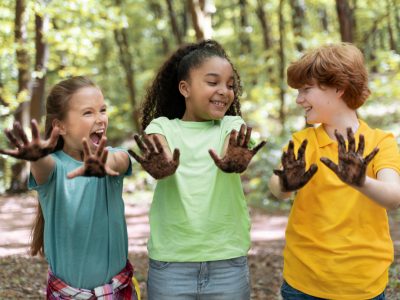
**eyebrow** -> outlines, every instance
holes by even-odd
[[[92,106],[89,106],[81,108],[81,111],[89,109],[94,109],[94,107]],[[107,104],[105,104],[101,106],[101,109],[106,108],[107,108]]]
[[[215,73],[208,73],[206,74],[205,75],[205,76],[220,77],[221,77],[219,74]],[[233,81],[234,77],[235,76],[231,76],[230,79],[231,80],[232,79]]]

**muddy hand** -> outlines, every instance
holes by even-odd
[[[333,163],[329,158],[321,157],[320,160],[327,166],[344,182],[348,184],[361,187],[365,183],[367,167],[369,163],[375,156],[380,149],[376,148],[364,158],[363,155],[365,144],[364,136],[360,134],[358,148],[356,151],[356,145],[354,135],[351,128],[347,128],[348,144],[348,149],[346,149],[346,144],[342,135],[335,130],[335,135],[338,142],[338,164]]]
[[[164,149],[158,137],[156,136],[153,137],[154,145],[147,134],[143,134],[143,142],[137,134],[135,134],[134,138],[140,150],[141,150],[142,156],[138,155],[132,150],[128,150],[129,154],[138,162],[142,165],[142,166],[150,175],[156,179],[161,179],[174,174],[179,164],[179,159],[180,153],[178,149],[175,149],[173,153],[172,159],[168,158],[167,154]]]
[[[230,134],[229,142],[227,150],[225,155],[222,159],[217,155],[215,151],[210,149],[209,153],[217,166],[223,171],[227,173],[241,173],[246,170],[250,162],[253,157],[266,143],[266,141],[262,141],[252,149],[248,149],[248,144],[250,140],[252,128],[251,127],[247,127],[243,124],[240,129],[239,135],[236,130],[232,130]]]
[[[41,158],[49,154],[53,151],[57,144],[59,133],[58,128],[54,128],[49,139],[43,140],[40,138],[38,125],[34,118],[31,122],[32,139],[33,140],[29,141],[27,136],[20,123],[15,121],[13,125],[13,130],[6,129],[5,133],[11,145],[17,149],[0,149],[0,154],[4,154],[20,159],[30,161],[36,161]]]
[[[306,172],[305,167],[306,167],[305,156],[305,151],[308,142],[306,138],[302,143],[298,151],[297,160],[295,156],[294,151],[294,145],[293,141],[289,141],[289,145],[287,151],[283,152],[281,160],[283,170],[273,170],[274,174],[278,176],[280,181],[281,190],[284,192],[289,192],[297,190],[304,186],[313,176],[317,171],[318,168],[316,164],[312,164]]]
[[[114,176],[120,175],[115,171],[108,167],[106,163],[108,155],[108,151],[105,147],[107,139],[103,136],[100,142],[98,147],[94,153],[92,154],[87,141],[85,138],[82,142],[83,146],[83,153],[84,157],[83,159],[84,165],[81,167],[69,173],[68,173],[67,177],[70,179],[74,178],[78,176],[93,177],[103,177],[107,175]]]

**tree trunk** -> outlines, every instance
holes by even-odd
[[[16,55],[18,70],[18,85],[17,98],[22,101],[15,113],[15,120],[20,122],[24,129],[29,123],[30,116],[29,115],[29,84],[30,80],[29,63],[29,56],[26,48],[27,30],[27,22],[28,24],[26,9],[26,4],[24,0],[16,0],[15,19],[15,33]],[[27,181],[29,172],[27,163],[23,160],[19,161],[11,167],[12,171],[10,187],[9,187],[8,192],[19,192],[27,190]]]
[[[392,22],[392,14],[391,16],[392,5],[390,0],[386,0],[387,16],[387,23],[389,39],[390,50],[395,51],[397,50],[396,44],[393,31]]]
[[[36,119],[39,123],[44,113],[45,103],[44,98],[45,85],[47,68],[48,56],[48,45],[45,43],[43,33],[47,30],[48,24],[48,17],[45,13],[43,16],[36,14],[35,17],[35,46],[36,50],[35,63],[35,74],[33,78],[31,103],[30,108],[30,112],[31,118]]]
[[[183,42],[182,35],[180,32],[175,11],[173,7],[173,5],[172,0],[166,0],[167,4],[169,17],[172,30],[173,33],[175,38],[178,45],[181,45]]]
[[[140,130],[139,113],[138,114],[139,109],[137,106],[136,96],[134,67],[133,56],[131,52],[129,47],[128,34],[127,28],[114,29],[114,36],[119,52],[119,59],[122,67],[125,73],[125,78],[126,88],[127,88],[132,111],[131,116],[133,127],[138,131]],[[123,5],[121,0],[115,0],[116,5],[123,9]]]
[[[285,73],[286,67],[285,69],[286,60],[285,62],[284,43],[285,31],[284,27],[285,23],[283,11],[284,0],[280,0],[279,5],[279,54],[280,62],[279,66],[280,96],[280,101],[279,118],[283,131],[285,127],[286,116],[285,111],[285,98],[286,90]]]
[[[267,50],[271,48],[272,46],[272,41],[270,31],[271,33],[271,27],[266,18],[264,9],[264,5],[262,0],[257,0],[257,5],[256,14],[259,20],[261,28],[263,35],[264,48]]]
[[[339,22],[340,29],[341,39],[344,42],[348,42],[353,43],[354,41],[355,24],[354,13],[354,9],[350,7],[350,6],[347,0],[336,0],[336,6]]]
[[[266,58],[266,64],[268,65],[267,70],[267,77],[268,77],[271,84],[271,85],[275,85],[276,82],[274,74],[274,69],[272,65],[273,64],[269,64],[269,61],[272,57],[272,52],[273,44],[271,36],[271,27],[267,20],[265,11],[264,10],[264,5],[262,0],[257,0],[257,3],[256,14],[260,24],[262,32],[264,47],[266,55],[265,60]]]
[[[160,1],[149,1],[149,5],[151,10],[154,14],[156,20],[162,20],[164,19],[163,12],[162,8],[159,2]],[[169,42],[165,35],[165,30],[162,29],[158,31],[162,40],[162,49],[161,49],[163,56],[166,56],[169,52]]]
[[[136,96],[134,76],[133,61],[133,57],[129,49],[128,34],[126,28],[122,28],[114,30],[114,36],[118,47],[119,53],[119,57],[121,65],[125,73],[125,79],[126,87],[128,91],[130,104],[131,104],[132,112],[131,119],[132,117],[132,122],[136,130],[140,130],[139,120],[138,115],[138,109],[136,101]]]
[[[322,27],[325,32],[328,32],[328,17],[327,12],[325,7],[322,7],[318,9],[318,14],[320,18]]]
[[[250,37],[247,30],[249,27],[248,17],[247,12],[247,1],[245,0],[239,0],[240,14],[240,19],[239,38],[241,43],[240,52],[242,54],[247,54],[251,52],[251,44]]]
[[[211,19],[212,15],[216,12],[216,9],[213,0],[188,0],[189,9],[191,13],[192,19],[193,27],[195,31],[197,41],[199,41],[212,38],[213,32]]]
[[[304,47],[302,41],[305,16],[305,6],[303,1],[301,0],[290,0],[290,3],[292,11],[292,24],[295,41],[296,48],[299,52],[303,51]]]

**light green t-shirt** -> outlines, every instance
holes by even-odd
[[[222,120],[201,122],[188,122],[178,119],[170,120],[164,116],[153,120],[145,130],[146,134],[159,134],[164,135],[172,152],[177,147],[180,151],[180,162],[175,174],[158,181],[150,211],[150,225],[151,229],[148,249],[150,258],[163,261],[186,262],[212,261],[232,258],[246,255],[250,246],[250,220],[239,174],[235,173],[224,173],[217,167],[209,154],[208,149],[214,149],[218,154],[222,153],[225,140],[233,128],[239,130],[244,121],[240,116],[225,116]]]

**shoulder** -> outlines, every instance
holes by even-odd
[[[391,132],[387,131],[377,128],[371,128],[368,124],[363,121],[360,120],[360,134],[363,134],[366,140],[373,143],[377,145],[385,141],[392,141],[392,143],[396,143],[395,135]]]
[[[156,133],[163,134],[165,129],[171,126],[171,125],[174,120],[171,120],[166,117],[158,117],[160,118],[153,119],[147,127],[146,126],[145,133],[148,134],[152,134]]]
[[[239,129],[242,124],[245,124],[245,121],[239,116],[224,116],[224,118],[223,119],[219,121],[222,127],[224,127],[234,129]]]

